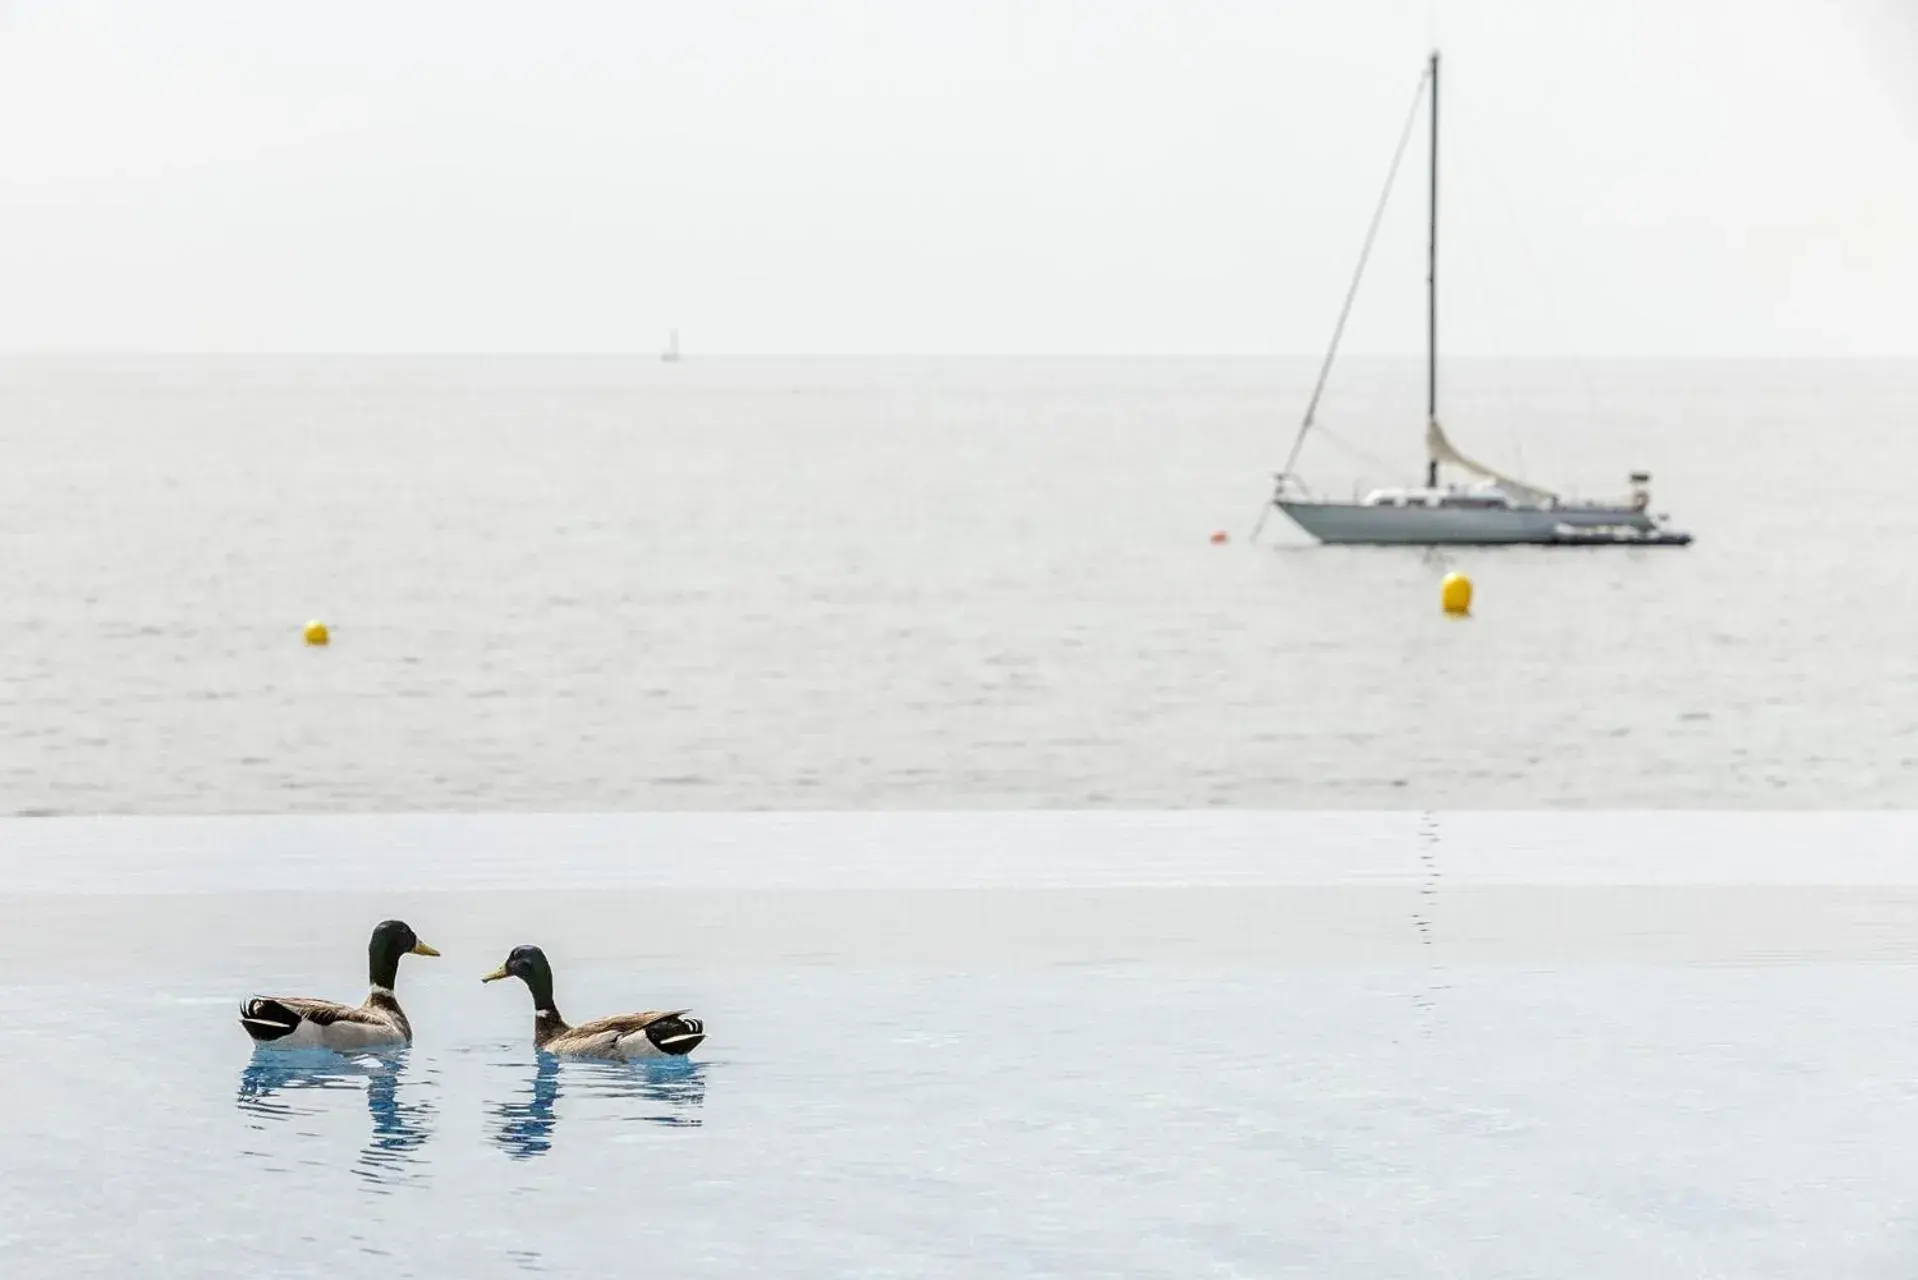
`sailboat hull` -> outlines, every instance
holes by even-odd
[[[1623,529],[1642,535],[1658,535],[1658,525],[1643,512],[1630,507],[1598,504],[1548,507],[1456,507],[1280,500],[1274,503],[1303,530],[1321,543],[1342,545],[1553,545],[1594,543],[1590,530]],[[1628,536],[1620,540],[1628,546],[1639,540]]]

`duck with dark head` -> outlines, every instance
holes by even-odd
[[[346,1053],[411,1044],[411,1026],[394,993],[398,969],[402,955],[439,956],[439,952],[420,940],[410,926],[399,920],[387,920],[373,928],[368,947],[369,994],[359,1006],[306,997],[254,997],[243,1004],[239,1023],[256,1043],[281,1048],[325,1048]]]
[[[686,1056],[705,1039],[702,1020],[686,1016],[690,1010],[652,1011],[614,1015],[571,1026],[563,1019],[554,1000],[552,969],[543,951],[535,945],[516,946],[501,966],[481,979],[485,983],[516,976],[527,985],[535,1006],[534,1044],[537,1049],[559,1056],[620,1060]]]

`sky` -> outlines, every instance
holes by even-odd
[[[239,0],[0,0],[0,351],[656,352],[676,327],[687,354],[910,354],[1319,355],[1325,348],[1428,49],[1442,48],[1441,343],[1459,356],[1918,356],[1918,2],[1903,0],[587,0],[278,4]],[[1408,153],[1343,349],[1355,355],[1423,350],[1424,133]]]

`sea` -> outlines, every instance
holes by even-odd
[[[1918,796],[1917,619],[1904,560],[1918,523],[1901,478],[1918,414],[1918,365],[1462,362],[1445,388],[1448,432],[1467,454],[1586,495],[1618,492],[1640,467],[1691,547],[1448,551],[1319,548],[1262,508],[1317,371],[1308,361],[705,360],[617,357],[10,357],[0,378],[0,1276],[505,1276],[635,1269],[720,1276],[1897,1277],[1918,1269]],[[248,995],[362,996],[368,932],[402,918],[442,954],[405,958],[397,985],[415,1043],[379,1056],[256,1051],[236,1019]],[[1299,468],[1329,492],[1415,477],[1423,377],[1415,362],[1366,362],[1333,386]],[[528,992],[477,980],[522,942],[545,948],[567,1016],[688,1007],[710,1036],[687,1060],[615,1066],[535,1053]],[[1476,584],[1470,617],[1442,614],[1437,583],[1457,571]]]
[[[1651,471],[1653,504],[1696,537],[1687,548],[1423,550],[1316,547],[1276,512],[1251,540],[1319,372],[1312,360],[707,360],[688,358],[9,358],[0,365],[0,812],[47,815],[248,812],[1494,807],[1900,807],[1918,781],[1918,603],[1907,562],[1918,537],[1918,363],[1445,362],[1440,411],[1460,450],[1571,494],[1622,495],[1631,469]],[[1295,468],[1324,493],[1421,475],[1425,381],[1419,362],[1345,359],[1337,365]],[[1474,580],[1473,618],[1443,616],[1438,581],[1455,570]],[[311,618],[331,628],[324,651],[299,641]]]

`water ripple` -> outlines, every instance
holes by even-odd
[[[550,1153],[558,1120],[563,1071],[576,1097],[619,1104],[637,1102],[640,1106],[597,1107],[599,1120],[616,1124],[636,1121],[678,1128],[697,1128],[704,1122],[698,1113],[705,1101],[707,1063],[679,1061],[639,1064],[562,1061],[551,1054],[538,1053],[529,1084],[512,1099],[489,1106],[491,1138],[512,1159],[530,1159]]]
[[[300,1140],[319,1140],[322,1135],[298,1124],[302,1119],[326,1115],[332,1108],[319,1100],[328,1092],[363,1091],[372,1131],[353,1168],[373,1190],[384,1192],[395,1186],[422,1180],[426,1163],[417,1156],[430,1137],[436,1108],[421,1093],[423,1082],[402,1080],[407,1071],[406,1053],[347,1057],[327,1051],[256,1050],[240,1076],[235,1103],[257,1132],[270,1133],[270,1124],[288,1124]],[[298,1091],[311,1100],[304,1105],[287,1095]],[[251,1153],[272,1160],[267,1152]]]

